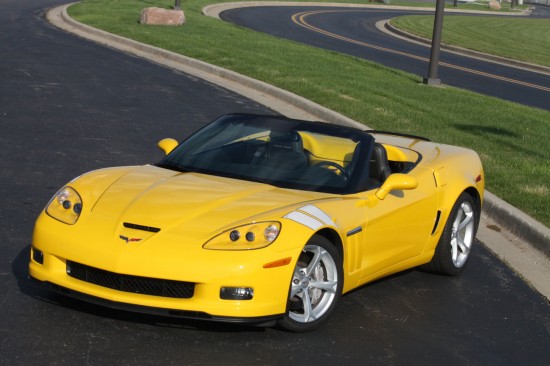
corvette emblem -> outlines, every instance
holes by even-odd
[[[129,238],[125,236],[121,235],[118,237],[123,240],[127,243],[132,242],[138,242],[142,240],[141,238]]]

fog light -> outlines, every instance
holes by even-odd
[[[226,300],[251,300],[253,297],[253,292],[254,294],[253,288],[226,287],[222,287],[220,290],[220,298]]]
[[[32,248],[32,259],[36,262],[42,265],[44,260],[43,252],[33,247]]]

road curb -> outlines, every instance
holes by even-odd
[[[490,192],[485,191],[485,197],[483,211],[484,215],[491,219],[503,227],[512,234],[528,243],[532,246],[540,251],[550,259],[550,229],[546,227],[518,209],[504,201]]]
[[[173,67],[241,94],[284,114],[285,104],[294,109],[301,109],[321,120],[338,124],[363,128],[367,126],[317,104],[297,95],[252,78],[194,59],[99,30],[75,21],[68,15],[66,10],[71,4],[67,4],[51,9],[47,15],[48,20],[57,27],[104,45],[130,53],[169,67]],[[524,240],[550,258],[550,230],[526,214],[486,190],[483,215],[510,231],[514,235]],[[258,94],[267,94],[269,98],[258,98]],[[276,107],[271,106],[271,102],[277,103]],[[210,7],[210,15],[214,14]]]

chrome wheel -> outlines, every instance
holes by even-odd
[[[480,197],[475,198],[464,192],[458,198],[456,202],[453,206],[435,249],[434,255],[430,262],[422,266],[424,270],[435,273],[454,276],[459,274],[465,266],[470,256],[474,242],[480,213],[480,206],[475,204]]]
[[[451,243],[450,241],[451,249],[452,261],[455,267],[459,268],[463,266],[467,260],[470,253],[474,237],[475,228],[474,213],[472,205],[468,201],[460,203],[462,204],[460,205],[453,223],[451,235]]]
[[[290,295],[290,310],[289,314],[290,318],[298,322],[305,323],[313,321],[320,318],[330,307],[334,300],[338,286],[338,273],[336,267],[336,263],[328,251],[319,246],[313,245],[306,245],[295,269],[292,281]]]
[[[302,332],[314,329],[328,317],[334,309],[341,295],[343,282],[343,273],[341,255],[333,244],[326,238],[319,236],[314,236],[304,247],[298,258],[291,280],[289,291],[287,313],[277,324],[284,329],[296,332]]]

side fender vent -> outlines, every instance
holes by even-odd
[[[433,235],[436,231],[438,227],[441,215],[441,210],[438,210],[436,216],[434,226],[431,235]]]

